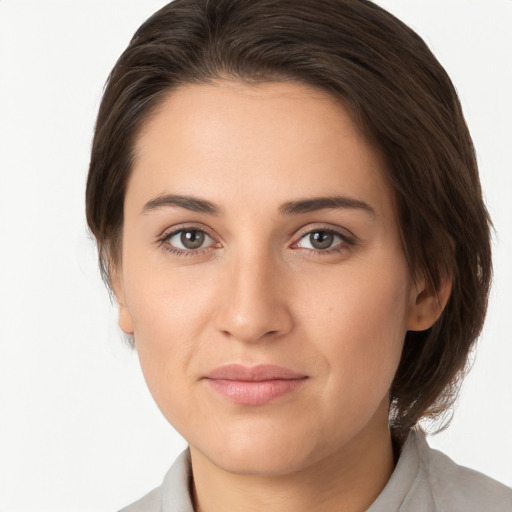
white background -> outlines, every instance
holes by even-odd
[[[3,512],[42,511],[60,512],[113,511],[131,502],[159,484],[165,472],[185,444],[161,416],[146,389],[135,354],[125,347],[116,326],[116,315],[97,272],[95,249],[87,234],[84,217],[84,190],[93,126],[105,78],[138,25],[156,9],[167,3],[163,0],[46,0],[0,0],[0,508]],[[460,94],[477,149],[486,199],[495,224],[495,280],[487,323],[473,369],[464,386],[453,423],[446,432],[430,439],[431,446],[439,447],[457,461],[512,485],[512,343],[510,331],[512,304],[512,176],[510,164],[512,101],[512,1],[508,0],[383,0],[379,2],[422,34],[450,74]]]

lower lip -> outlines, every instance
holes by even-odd
[[[208,384],[217,392],[236,404],[255,405],[262,405],[296,390],[304,384],[306,378],[298,379],[280,379],[261,381],[237,381],[221,379],[207,379]]]

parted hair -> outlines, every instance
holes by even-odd
[[[86,191],[87,222],[98,244],[101,273],[107,283],[118,259],[123,225],[123,203],[133,160],[134,143],[143,124],[174,89],[181,85],[214,82],[225,79],[252,84],[273,81],[294,81],[321,89],[340,101],[350,112],[355,123],[382,160],[382,172],[390,185],[404,250],[412,277],[422,276],[436,292],[446,278],[453,278],[451,295],[440,318],[429,330],[407,333],[399,366],[390,391],[390,425],[402,439],[421,418],[440,419],[450,410],[466,370],[470,352],[481,331],[486,311],[492,270],[490,240],[491,223],[483,201],[474,149],[454,86],[449,77],[422,39],[410,28],[378,5],[366,0],[174,0],[150,17],[137,31],[116,64],[107,81],[96,124]]]

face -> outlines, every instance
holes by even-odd
[[[164,415],[189,443],[192,450],[227,471],[265,475],[288,474],[331,456],[349,451],[357,439],[371,439],[388,429],[388,392],[398,365],[405,333],[418,320],[418,290],[408,271],[393,210],[391,193],[375,153],[359,133],[344,107],[324,93],[296,83],[270,83],[252,86],[222,81],[214,85],[188,85],[174,91],[143,128],[136,145],[136,157],[125,200],[122,254],[113,283],[120,308],[120,327],[133,335],[147,385]]]

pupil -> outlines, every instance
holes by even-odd
[[[203,232],[197,231],[186,231],[181,234],[181,244],[188,249],[196,249],[200,247],[204,242],[205,237]]]
[[[311,245],[316,249],[327,249],[332,245],[334,238],[333,234],[323,231],[319,231],[311,234],[310,239]]]

